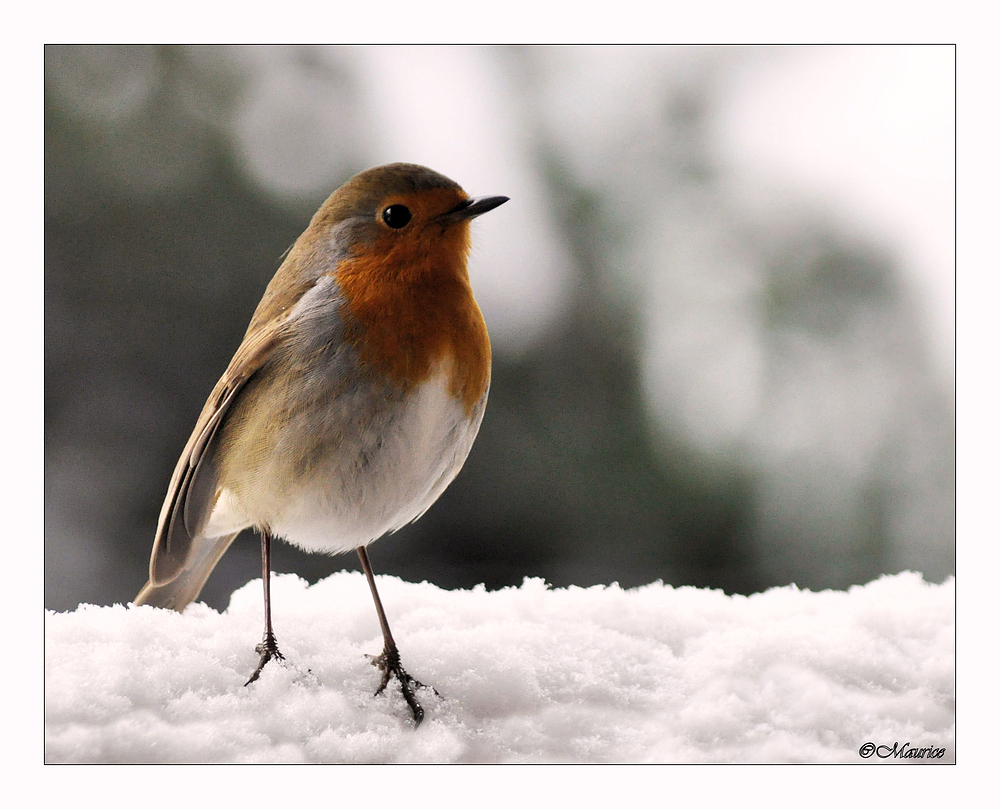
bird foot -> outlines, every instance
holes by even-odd
[[[284,657],[277,648],[276,640],[273,633],[267,632],[263,637],[262,642],[255,647],[255,651],[260,655],[260,660],[256,669],[244,686],[247,686],[256,681],[259,677],[265,665],[272,659],[276,659],[280,661],[284,661]]]
[[[400,683],[402,694],[413,715],[415,726],[419,726],[424,717],[424,710],[413,694],[415,688],[429,688],[436,696],[440,697],[436,689],[425,685],[408,674],[402,667],[398,650],[394,648],[386,648],[379,656],[366,655],[373,665],[382,671],[381,682],[374,696],[382,695],[393,675]]]

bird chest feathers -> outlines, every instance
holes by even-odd
[[[471,310],[418,289],[409,295],[389,289],[354,308],[333,276],[326,276],[297,302],[288,319],[288,337],[274,350],[271,361],[249,380],[221,426],[221,443],[228,447],[219,471],[217,500],[206,531],[221,534],[265,520],[275,534],[307,550],[333,553],[344,552],[417,519],[437,498],[461,469],[478,431],[484,413],[489,380],[489,345],[476,340],[482,318],[470,293]]]

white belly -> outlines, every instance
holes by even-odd
[[[422,515],[444,491],[460,470],[476,437],[485,407],[485,396],[470,419],[461,402],[448,392],[448,375],[438,372],[417,388],[402,402],[391,403],[359,420],[339,427],[331,448],[305,478],[290,481],[288,464],[275,463],[272,474],[263,474],[252,502],[241,502],[230,490],[223,488],[210,519],[210,531],[220,534],[251,525],[268,524],[273,534],[307,551],[334,554],[353,550],[405,525]]]

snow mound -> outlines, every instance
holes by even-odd
[[[295,575],[275,575],[272,586],[275,632],[287,663],[267,665],[258,682],[246,688],[262,628],[261,584],[258,579],[235,592],[224,614],[195,603],[183,615],[148,607],[83,605],[71,613],[46,613],[46,762],[890,762],[904,759],[882,754],[893,747],[945,749],[938,761],[955,761],[954,580],[929,585],[916,573],[901,573],[843,591],[808,592],[790,585],[747,597],[658,583],[627,590],[614,586],[550,588],[541,579],[526,579],[518,589],[452,591],[380,576],[379,589],[407,671],[440,692],[418,691],[427,716],[416,731],[397,686],[375,698],[380,675],[364,655],[381,652],[381,637],[367,584],[360,573],[341,572],[310,586]],[[867,759],[858,753],[866,742],[885,746]]]

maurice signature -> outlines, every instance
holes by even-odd
[[[863,758],[870,758],[873,754],[882,759],[889,758],[912,759],[940,759],[945,755],[946,747],[911,747],[909,741],[900,746],[899,742],[894,742],[892,746],[884,745],[876,745],[871,742],[866,742],[859,749],[859,755]]]

